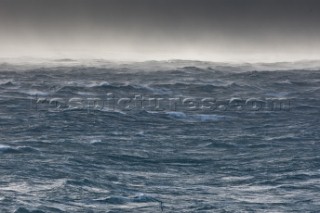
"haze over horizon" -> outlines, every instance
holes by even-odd
[[[1,0],[0,5],[0,58],[19,58],[23,57],[44,58],[73,58],[82,59],[99,58],[109,60],[128,61],[165,60],[175,59],[231,62],[276,62],[285,61],[320,60],[320,30],[318,26],[320,19],[320,3],[315,0],[245,0],[241,1],[231,0],[131,0],[58,0],[54,1],[46,0]]]

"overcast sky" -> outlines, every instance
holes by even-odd
[[[113,60],[145,60],[184,59],[219,61],[244,61],[248,62],[265,61],[288,61],[308,59],[320,59],[320,0],[315,0],[0,0],[0,58],[28,56],[32,57],[79,58],[103,58]]]

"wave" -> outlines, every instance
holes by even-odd
[[[18,209],[13,212],[16,213],[46,213],[44,211],[38,210],[29,210],[23,207],[19,207]]]
[[[88,84],[76,82],[75,83],[68,85],[64,85],[60,87],[57,91],[57,92],[61,92],[76,91],[81,90],[87,88],[97,89],[115,91],[113,90],[122,91],[131,91],[144,90],[146,91],[151,89],[149,88],[141,85],[127,84],[111,84],[107,82],[102,82],[88,83]]]
[[[38,90],[32,89],[34,90],[21,90],[18,92],[32,96],[47,96],[51,93],[50,92],[46,92]]]
[[[178,120],[193,122],[206,122],[221,121],[226,119],[228,117],[226,116],[214,114],[187,114],[183,112],[178,112],[174,111],[172,112],[165,112],[164,114],[173,119]],[[152,114],[156,114],[154,113],[156,112],[151,112]],[[160,113],[156,113],[157,114],[162,114]]]
[[[91,82],[86,86],[89,87],[101,87],[110,86],[110,83],[106,81],[103,81],[99,82]]]
[[[164,88],[172,90],[175,89],[187,89],[197,91],[213,91],[217,89],[241,89],[241,88],[245,89],[249,89],[258,88],[255,86],[251,86],[247,84],[235,83],[237,82],[231,81],[226,81],[228,82],[211,83],[185,83],[179,82],[167,83],[153,84],[149,85],[154,88]]]
[[[109,92],[115,91],[132,92],[132,91],[162,95],[167,95],[172,94],[174,90],[189,90],[201,92],[209,92],[214,91],[218,89],[228,89],[232,90],[241,89],[257,89],[257,87],[244,84],[240,84],[235,82],[230,82],[214,84],[210,83],[198,84],[187,83],[175,82],[171,83],[141,84],[132,84],[128,83],[124,84],[111,84],[105,81],[103,82],[90,82],[86,83],[80,82],[74,82],[74,83],[61,86],[56,92],[72,92],[82,90],[88,88],[102,90],[111,91]],[[28,93],[33,95],[37,93],[42,95],[47,93],[39,91],[28,91]]]
[[[163,202],[160,200],[150,196],[148,196],[142,193],[140,193],[132,197],[116,196],[110,196],[106,198],[102,198],[96,199],[93,201],[99,202],[111,204],[116,205],[122,205],[128,203],[153,203],[155,202],[160,204],[160,207],[163,212]]]
[[[234,63],[202,61],[184,60],[149,61],[139,62],[120,62],[104,60],[99,60],[89,59],[85,60],[67,59],[57,59],[53,60],[47,59],[42,60],[38,59],[14,60],[7,59],[4,61],[0,61],[0,72],[18,72],[29,71],[27,72],[38,71],[44,72],[51,71],[61,71],[66,72],[66,70],[73,71],[80,70],[84,72],[93,72],[94,70],[101,71],[102,69],[107,70],[117,70],[120,72],[140,72],[142,71],[147,72],[170,71],[177,70],[188,73],[219,72],[232,72],[236,73],[243,72],[277,71],[308,70],[312,71],[315,70],[320,70],[320,60],[311,60],[291,62],[260,63]]]
[[[264,139],[268,141],[279,140],[291,140],[291,141],[300,138],[294,134],[287,134],[285,135],[278,136],[272,137],[267,137]]]
[[[12,79],[0,79],[0,86],[14,86],[14,80]]]
[[[13,154],[14,153],[21,153],[34,152],[38,152],[39,150],[33,148],[28,146],[20,146],[14,147],[6,145],[0,145],[0,153],[6,154],[7,153]]]

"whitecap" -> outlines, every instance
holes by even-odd
[[[167,115],[169,115],[169,117],[180,119],[186,119],[187,117],[187,115],[183,112],[166,112]]]
[[[10,86],[14,85],[13,82],[14,82],[13,79],[0,79],[0,85]]]
[[[12,147],[7,145],[0,145],[0,152],[5,152],[11,149],[12,149]]]
[[[36,90],[25,90],[23,91],[19,91],[22,93],[27,94],[33,96],[38,96],[36,95],[41,96],[45,96],[49,94],[50,93],[42,91]]]
[[[192,114],[188,115],[183,112],[166,112],[167,116],[168,114],[170,118],[177,119],[194,122],[201,121],[199,122],[203,122],[218,121],[223,120],[227,117],[225,116],[213,114]]]
[[[106,81],[100,81],[102,82],[95,81],[90,82],[88,85],[87,83],[87,87],[97,87],[110,86],[110,83]]]
[[[14,153],[31,152],[38,152],[38,150],[28,146],[19,146],[15,147],[7,145],[0,145],[0,153]]]
[[[224,116],[212,114],[197,114],[199,115],[195,115],[191,117],[194,118],[195,120],[204,121],[202,122],[211,121],[216,121],[223,120],[227,117]]]

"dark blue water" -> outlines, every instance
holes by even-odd
[[[153,71],[125,68],[104,68],[76,66],[66,67],[40,68],[23,71],[15,71],[5,67],[0,74],[0,212],[198,212],[320,212],[320,143],[319,139],[320,121],[319,111],[320,99],[320,71],[273,71],[222,71],[216,68],[179,67],[172,69]],[[158,100],[159,104],[151,105],[153,100]]]

